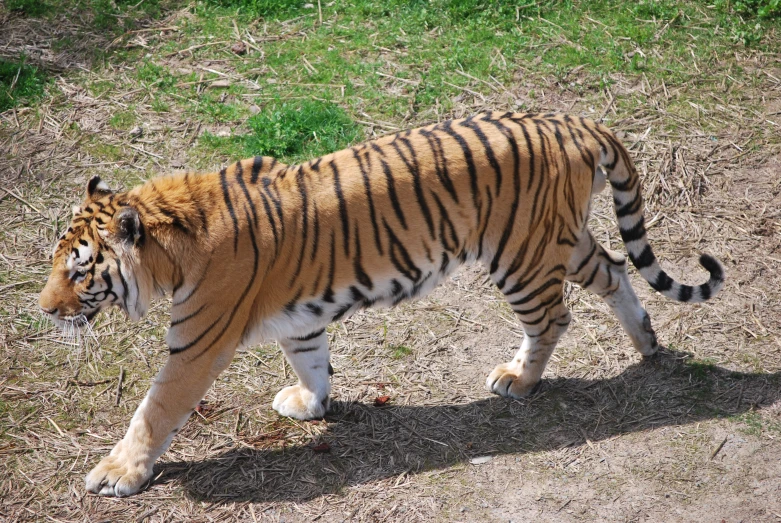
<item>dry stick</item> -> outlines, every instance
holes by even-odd
[[[163,157],[154,153],[145,150],[139,147],[137,147],[131,144],[125,144],[130,148],[140,152],[159,159],[164,159]]]
[[[31,204],[19,196],[14,193],[10,190],[0,186],[0,188],[4,191],[9,195],[26,205],[33,210],[45,218],[46,217],[41,211]]]
[[[180,54],[193,51],[193,50],[209,46],[225,44],[229,43],[229,41],[220,41],[216,42],[211,42],[192,46],[182,50],[167,54],[166,57],[171,57]]]
[[[123,367],[120,367],[120,372],[119,376],[117,389],[116,394],[115,405],[119,407],[122,391],[122,387],[125,374],[125,371]]]
[[[379,76],[390,78],[396,80],[416,86],[420,83],[419,81],[411,80],[379,72],[374,73]]]
[[[322,9],[321,4],[321,0],[318,0],[318,6],[319,24],[321,25],[323,24]]]
[[[710,460],[711,460],[718,454],[725,444],[727,440],[727,436],[725,436],[723,440],[721,442],[711,454],[710,456]]]
[[[0,287],[0,293],[1,293],[11,288],[23,285],[30,283],[33,283],[33,281],[29,280],[25,281],[17,282]]]
[[[486,101],[485,97],[481,94],[466,87],[456,85],[446,81],[443,81],[443,83],[452,87],[458,89],[465,91],[479,98],[484,102]]]

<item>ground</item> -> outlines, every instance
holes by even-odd
[[[224,7],[168,6],[121,28],[71,11],[34,16],[10,8],[0,11],[0,56],[10,60],[23,51],[45,85],[0,112],[0,314],[0,519],[8,521],[313,521],[780,521],[781,509],[781,79],[778,26],[762,20],[735,27],[717,21],[713,5],[686,11],[673,2],[651,3],[631,16],[649,35],[624,37],[583,3],[583,18],[552,17],[511,9],[510,17],[525,40],[516,57],[496,46],[472,62],[469,48],[448,47],[465,66],[433,62],[428,71],[419,60],[435,60],[434,43],[455,46],[445,25],[415,32],[410,18],[389,44],[374,3],[316,4],[284,11],[268,21]],[[255,127],[279,125],[273,146],[294,160],[338,144],[484,109],[566,111],[600,119],[621,134],[642,173],[650,240],[667,271],[682,282],[699,283],[706,277],[695,261],[705,251],[726,264],[726,284],[720,296],[704,305],[678,304],[656,294],[635,271],[631,276],[664,348],[658,356],[642,361],[601,299],[574,286],[567,293],[574,320],[549,364],[540,390],[528,400],[506,400],[485,391],[485,375],[513,354],[521,333],[511,311],[478,266],[465,268],[426,298],[393,309],[365,311],[329,328],[334,366],[332,409],[323,421],[300,422],[280,417],[270,407],[275,393],[294,379],[274,344],[242,350],[160,460],[150,488],[128,499],[107,499],[84,493],[84,476],[117,441],[165,357],[166,298],[137,325],[117,313],[100,315],[91,333],[62,333],[39,317],[36,299],[48,273],[51,248],[92,175],[99,174],[115,187],[130,187],[154,175],[184,168],[216,169],[269,138]],[[324,138],[295,149],[282,140],[291,105],[307,99],[339,113],[311,124]],[[574,63],[593,59],[569,31],[572,25],[591,23],[618,45],[616,62]],[[600,242],[622,251],[608,191],[597,196],[591,224]],[[497,28],[484,38],[503,38]],[[355,55],[374,65],[355,65]],[[111,19],[130,20],[122,10]]]

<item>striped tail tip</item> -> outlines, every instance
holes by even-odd
[[[657,274],[653,279],[649,278],[648,280],[652,287],[665,296],[674,300],[681,302],[689,302],[693,303],[704,302],[712,298],[721,290],[724,280],[724,272],[723,267],[717,259],[707,254],[702,254],[699,260],[700,265],[709,272],[710,276],[708,281],[697,286],[684,285],[679,283],[674,280],[655,263],[654,264],[658,270]]]

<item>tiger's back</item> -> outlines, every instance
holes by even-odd
[[[423,294],[465,261],[483,260],[498,279],[509,276],[501,272],[522,272],[527,261],[518,258],[519,250],[536,246],[535,258],[565,259],[585,222],[601,147],[595,138],[571,120],[551,116],[537,120],[527,115],[488,114],[481,117],[435,125],[379,139],[267,176],[258,175],[262,229],[271,229],[277,254],[269,269],[262,295],[281,296],[279,301],[265,300],[257,316],[262,325],[254,331],[275,338],[293,335],[309,325],[323,326],[365,305],[388,305]],[[252,159],[227,168],[225,176],[252,179]],[[287,201],[280,214],[275,211],[274,200]],[[237,190],[230,200],[238,203],[247,195]]]
[[[326,326],[370,305],[390,305],[425,294],[463,262],[481,261],[516,314],[525,334],[515,358],[494,368],[486,380],[487,389],[504,396],[521,397],[534,391],[559,338],[569,326],[570,314],[562,299],[565,280],[598,293],[615,313],[637,350],[648,357],[659,349],[650,320],[631,287],[624,257],[599,245],[586,227],[591,196],[610,181],[619,229],[632,263],[655,289],[676,301],[704,301],[715,295],[724,283],[722,266],[707,254],[699,259],[711,276],[707,282],[694,287],[675,282],[661,268],[646,237],[640,179],[625,148],[608,129],[589,120],[565,115],[486,113],[387,136],[292,167],[263,156],[244,160],[212,174],[185,174],[154,179],[126,193],[114,193],[96,177],[88,183],[87,198],[54,251],[54,268],[40,299],[41,308],[56,319],[90,318],[100,309],[116,304],[134,318],[142,317],[155,294],[172,294],[171,324],[166,339],[171,355],[132,420],[126,436],[87,477],[87,490],[108,495],[135,493],[152,473],[152,466],[216,377],[230,362],[237,347],[269,339],[277,340],[300,381],[277,393],[272,407],[283,415],[301,419],[319,418],[328,410],[331,372]]]

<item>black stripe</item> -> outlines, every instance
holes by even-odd
[[[343,243],[345,254],[345,256],[349,256],[349,223],[346,202],[342,189],[338,169],[332,160],[330,164],[333,174],[335,194],[338,200],[340,216],[344,240]]]
[[[253,164],[251,170],[251,174],[250,181],[253,185],[256,183],[263,164],[263,156],[255,156],[253,159]]]
[[[308,341],[313,339],[321,335],[325,330],[326,329],[321,329],[319,330],[311,333],[305,336],[299,337],[295,337],[289,339],[295,340],[302,341]]]
[[[487,208],[485,218],[482,225],[481,229],[479,233],[477,258],[482,259],[484,237],[490,222],[490,217],[492,212],[492,208],[493,198],[487,186],[486,185]]]
[[[635,256],[635,254],[630,251],[629,254],[630,259],[635,267],[639,270],[650,266],[656,262],[656,258],[649,243],[645,247],[639,256]]]
[[[306,303],[306,308],[317,316],[321,316],[323,313],[323,308],[318,305],[314,303]]]
[[[435,238],[435,231],[433,221],[429,207],[424,195],[421,183],[420,174],[416,153],[411,143],[405,138],[399,138],[398,141],[406,146],[410,155],[410,160],[406,157],[394,139],[391,145],[394,149],[407,168],[413,180],[413,187],[416,199],[426,222],[431,238]]]
[[[686,285],[681,285],[678,292],[677,301],[683,302],[687,302],[691,299],[693,292],[693,287]]]
[[[309,228],[308,224],[309,218],[309,199],[303,170],[300,165],[297,170],[296,178],[296,182],[298,186],[302,209],[301,210],[302,226],[301,237],[299,241],[300,245],[299,253],[296,264],[296,268],[289,282],[289,286],[292,287],[302,270],[309,232]]]
[[[284,307],[285,311],[289,313],[294,313],[296,305],[303,292],[303,288],[299,286],[299,288],[292,298]]]
[[[533,273],[529,274],[526,280],[521,280],[516,282],[510,289],[506,291],[501,291],[508,296],[514,294],[521,291],[527,286],[538,276],[541,271],[543,267],[539,266]],[[504,286],[500,286],[500,290]]]
[[[233,223],[234,235],[234,254],[237,254],[238,244],[238,240],[239,230],[238,221],[231,201],[229,189],[226,177],[226,170],[224,167],[220,172],[220,177],[222,190],[225,203]]]
[[[632,227],[628,229],[620,228],[619,229],[620,234],[625,245],[630,242],[638,240],[644,238],[646,234],[646,231],[644,223],[644,218],[645,217],[641,216],[638,222]]]
[[[353,266],[356,277],[359,283],[370,290],[373,288],[373,282],[363,268],[361,262],[361,248],[359,230],[358,224],[356,222],[355,229],[355,242],[356,250],[353,262]]]
[[[640,192],[638,190],[631,201],[623,205],[622,206],[618,200],[614,198],[614,204],[616,208],[615,212],[617,217],[620,218],[636,213],[641,208],[642,204],[642,197]]]
[[[180,319],[171,321],[170,324],[171,327],[178,325],[194,317],[198,314],[205,308],[206,304],[202,304],[197,310],[190,314]]]
[[[333,316],[332,321],[336,322],[337,321],[341,320],[344,315],[356,304],[354,303],[350,303],[344,305],[338,309],[335,315]]]
[[[430,192],[437,205],[440,213],[440,226],[439,230],[440,240],[445,250],[455,252],[459,244],[457,235],[453,224],[446,209],[434,191]],[[448,243],[448,236],[452,243]],[[447,225],[447,231],[445,230]]]
[[[408,230],[407,223],[396,192],[394,178],[389,166],[382,158],[380,161],[385,175],[388,188],[388,195],[395,213],[404,230]]]
[[[539,310],[543,308],[550,308],[549,305],[560,302],[561,298],[559,295],[555,294],[553,296],[531,308],[531,309],[518,310],[514,309],[513,310],[516,314],[524,316],[532,314]]]
[[[390,240],[390,249],[391,261],[396,269],[406,277],[414,282],[418,281],[422,275],[422,271],[416,266],[407,251],[388,225],[383,218],[383,223]]]
[[[595,278],[600,267],[600,265],[596,264],[593,270],[588,279],[584,282],[582,286],[586,288],[590,287],[594,281]]]
[[[123,288],[123,303],[125,311],[129,310],[128,309],[128,302],[127,304],[128,296],[128,288],[126,280],[122,272],[122,267],[120,258],[116,258],[117,266],[117,271],[119,275],[121,284]],[[102,260],[102,253],[98,253],[98,259]],[[96,262],[96,264],[100,262]]]
[[[236,162],[236,179],[246,198],[246,203],[245,207],[249,207],[252,213],[253,220],[252,222],[257,229],[258,223],[258,219],[254,203],[250,196],[243,177],[243,167],[241,162]]]
[[[584,259],[580,263],[577,268],[572,274],[577,275],[585,266],[593,256],[597,248],[597,244],[592,239],[592,247],[590,251]]]
[[[452,121],[446,121],[438,127],[444,132],[453,138],[457,142],[461,149],[465,159],[470,180],[470,184],[473,200],[473,204],[479,213],[481,205],[479,199],[479,194],[477,182],[477,171],[474,163],[472,151],[464,138],[458,133],[452,129]]]
[[[318,251],[320,234],[319,215],[317,206],[316,201],[312,200],[313,208],[313,242],[312,251],[310,256],[310,260],[314,263]]]
[[[699,262],[710,274],[711,279],[719,282],[723,281],[724,277],[722,267],[716,259],[709,255],[705,254],[700,256]]]
[[[520,305],[526,303],[530,301],[535,298],[541,294],[546,290],[552,286],[559,285],[562,283],[562,280],[558,278],[551,278],[544,283],[539,287],[530,293],[516,301],[510,302],[511,306]]]
[[[654,289],[660,292],[664,292],[669,290],[673,286],[674,282],[664,271],[660,271],[655,281],[653,282],[649,282]]]
[[[548,143],[549,139],[547,135],[550,129],[543,130],[541,123],[545,123],[537,120],[532,120],[538,133],[541,160],[540,165],[540,181],[535,192],[530,218],[532,223],[537,222],[536,213],[538,204],[543,203],[539,206],[544,210],[546,207],[548,192],[550,188],[550,184],[544,183],[548,178],[548,174],[550,170],[548,153],[549,147]],[[543,187],[545,191],[541,199],[540,193]]]
[[[354,157],[357,162],[363,178],[365,192],[369,210],[371,222],[374,233],[375,244],[380,255],[384,254],[382,246],[377,222],[370,181],[367,169],[355,148],[353,148],[352,151]]]
[[[273,236],[275,244],[275,252],[277,252],[279,248],[279,241],[277,229],[275,220],[267,198],[262,192],[258,191],[268,220],[271,226]]]
[[[514,136],[510,130],[500,122],[489,119],[487,115],[482,119],[498,128],[509,142],[513,158],[513,189],[514,193],[509,215],[495,253],[490,265],[490,274],[494,274],[498,268],[500,260],[512,232],[519,204],[520,196],[520,155],[517,142]],[[527,138],[527,147],[530,151],[531,156],[530,161],[530,168],[533,169],[533,152]]]
[[[470,117],[460,122],[461,126],[471,129],[483,146],[485,155],[488,159],[490,165],[494,170],[496,177],[496,187],[495,189],[497,196],[501,188],[502,178],[501,168],[497,160],[490,142],[483,131],[479,127],[472,119],[472,117]]]
[[[335,274],[335,233],[332,229],[330,247],[330,261],[328,275],[328,281],[322,299],[327,302],[332,303],[334,302],[334,293],[332,287]]]
[[[631,173],[626,180],[622,182],[615,181],[611,179],[609,181],[613,190],[623,192],[628,192],[634,190],[635,184],[639,178],[631,176]]]
[[[310,347],[298,347],[293,349],[292,352],[296,354],[307,352],[310,352],[318,350],[321,347],[317,346],[314,346]]]
[[[422,129],[418,132],[426,138],[434,156],[435,170],[437,176],[443,186],[448,192],[457,204],[459,201],[457,192],[450,177],[447,165],[447,158],[445,155],[440,138],[432,131]]]
[[[169,354],[176,354],[184,351],[190,348],[195,345],[221,320],[225,313],[223,313],[210,325],[199,335],[189,343],[183,346],[179,347],[169,347]]]

